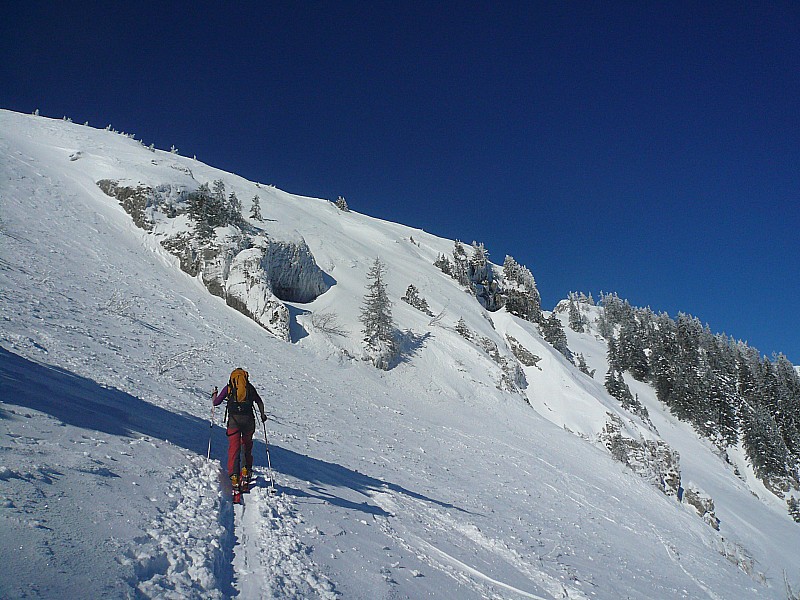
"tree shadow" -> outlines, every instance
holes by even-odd
[[[390,365],[390,369],[395,367],[401,364],[408,363],[418,354],[424,346],[426,341],[433,335],[429,332],[419,335],[410,330],[405,330],[395,332],[395,338],[398,348],[398,354]]]
[[[144,436],[169,442],[199,455],[206,454],[209,440],[209,420],[164,409],[117,389],[105,387],[92,380],[58,367],[45,365],[29,360],[0,347],[0,380],[3,384],[3,404],[27,408],[48,414],[68,425],[122,437]],[[283,447],[270,444],[270,453],[274,470],[296,480],[309,482],[308,491],[284,486],[285,492],[296,497],[316,498],[332,505],[373,515],[390,516],[383,509],[369,501],[372,492],[393,492],[448,509],[468,512],[458,507],[409,490],[399,485],[366,475],[340,465],[308,456]],[[225,460],[227,444],[224,427],[217,426],[211,429],[212,455],[217,459]],[[257,463],[265,462],[266,444],[256,438],[253,451]],[[363,495],[366,499],[360,503],[346,498],[353,492]],[[14,418],[10,412],[0,408],[2,418]],[[215,424],[221,425],[218,415]]]

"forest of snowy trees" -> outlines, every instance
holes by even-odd
[[[463,287],[477,298],[481,305],[489,311],[495,311],[505,307],[508,312],[531,322],[538,323],[542,321],[541,299],[532,273],[524,266],[519,264],[510,256],[506,256],[502,269],[502,277],[498,277],[493,266],[489,261],[489,254],[482,243],[472,242],[472,255],[468,256],[463,244],[456,239],[452,258],[441,254],[434,263],[442,272],[452,277]]]
[[[789,486],[798,488],[798,468],[800,464],[800,375],[784,355],[777,355],[770,360],[748,345],[721,334],[714,334],[695,317],[681,313],[674,319],[664,313],[656,314],[648,308],[635,308],[615,295],[604,295],[600,301],[604,309],[598,324],[601,334],[608,340],[610,366],[607,387],[616,391],[615,396],[625,397],[626,386],[620,375],[626,370],[635,378],[653,385],[660,401],[666,404],[675,416],[691,423],[698,432],[710,439],[722,450],[741,442],[757,476],[776,493],[787,491]]]

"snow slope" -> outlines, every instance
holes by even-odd
[[[432,264],[439,253],[452,252],[453,242],[353,212],[344,214],[327,201],[295,196],[166,152],[151,152],[130,138],[61,121],[0,111],[0,372],[4,393],[0,402],[0,597],[346,598],[784,598],[783,570],[792,582],[800,575],[800,529],[766,497],[760,498],[684,426],[663,413],[649,390],[637,388],[661,437],[680,451],[685,476],[715,498],[721,532],[614,460],[596,438],[610,412],[621,417],[630,435],[659,436],[619,408],[602,388],[604,348],[593,336],[568,333],[572,350],[583,353],[597,374],[589,380],[545,343],[534,326],[502,312],[490,314]],[[244,201],[259,193],[267,233],[275,239],[304,239],[333,286],[312,303],[291,305],[293,343],[282,342],[208,292],[95,184],[106,177],[151,185],[174,183],[190,187],[220,178]],[[269,408],[269,451],[281,493],[273,498],[258,486],[239,507],[231,505],[220,465],[226,443],[218,412],[211,427],[210,393],[239,364],[247,369]],[[359,312],[369,266],[377,255],[385,262],[395,319],[404,334],[405,352],[397,367],[383,373],[360,359]],[[507,356],[507,332],[541,359],[537,367],[524,367],[528,385],[520,394],[499,391],[499,366],[452,329],[461,316],[471,330],[494,341]],[[398,299],[411,282],[443,318],[438,323]],[[344,336],[322,331],[311,317],[333,313]],[[266,447],[260,431],[254,450],[258,475],[265,477]]]

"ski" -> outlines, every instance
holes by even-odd
[[[241,490],[242,494],[248,493],[255,488],[262,488],[266,489],[267,493],[272,496],[277,495],[278,493],[275,481],[268,476],[260,475],[254,473],[251,478],[246,484],[243,480]]]

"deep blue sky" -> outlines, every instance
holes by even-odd
[[[615,291],[635,304],[670,313],[685,312],[768,353],[781,352],[800,364],[800,3],[775,1],[710,3],[590,2],[306,2],[241,3],[7,3],[0,17],[0,107],[115,127],[166,150],[174,143],[180,153],[294,193],[329,198],[344,195],[353,210],[421,228],[444,237],[483,241],[495,263],[509,253],[534,272],[547,309],[570,291]]]

